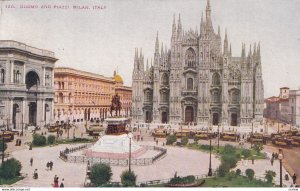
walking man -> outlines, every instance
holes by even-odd
[[[297,175],[294,173],[293,177],[292,175],[293,183],[294,184],[296,184]]]
[[[30,166],[34,165],[33,164],[33,158],[31,156],[30,161]]]

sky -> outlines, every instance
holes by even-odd
[[[0,2],[1,7],[0,22],[0,40],[16,40],[35,47],[53,51],[58,59],[56,66],[65,66],[104,75],[109,77],[113,76],[113,71],[117,70],[123,78],[125,85],[131,86],[135,47],[143,50],[145,61],[153,59],[154,48],[157,31],[159,35],[159,41],[170,47],[170,42],[173,18],[174,13],[177,21],[179,13],[181,16],[181,20],[184,30],[199,28],[202,11],[205,12],[206,0],[97,0],[39,0],[8,0]],[[300,88],[300,11],[300,0],[211,0],[213,25],[216,30],[220,24],[222,39],[227,28],[229,41],[232,45],[233,56],[241,56],[241,44],[246,42],[247,52],[251,43],[261,43],[262,66],[265,91],[265,97],[275,96],[279,95],[279,88],[285,86],[295,89]],[[88,6],[89,9],[74,9],[73,6],[82,7]],[[46,5],[51,8],[41,8]]]

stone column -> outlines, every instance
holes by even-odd
[[[13,83],[14,75],[14,61],[9,62],[11,63],[10,68],[11,66],[10,77],[10,82]]]
[[[23,81],[22,79],[24,85],[26,82],[26,71],[25,62],[23,65]]]
[[[42,108],[42,112],[41,121],[45,121],[45,99],[41,99]]]
[[[42,69],[42,81],[43,79],[42,83],[44,87],[45,85],[46,78],[45,73],[45,67],[42,67],[43,71]]]
[[[54,119],[53,120],[54,116],[54,102],[52,98],[51,103],[50,105],[52,105],[48,107],[50,107],[50,115],[49,122],[53,121]],[[58,115],[57,113],[56,115]]]

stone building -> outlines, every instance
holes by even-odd
[[[23,43],[9,40],[1,40],[0,43],[0,119],[1,117],[0,124],[2,125],[8,123],[10,128],[15,129],[21,129],[24,124],[35,125],[41,126],[46,123],[53,121],[54,95],[54,74],[53,70],[56,59],[53,52],[29,46]]]
[[[291,116],[290,115],[291,124],[294,126],[300,127],[300,90],[290,90],[289,93],[289,100]]]
[[[131,104],[131,97],[132,91],[130,87],[124,86],[122,77],[115,72],[113,77],[106,77],[101,75],[65,67],[57,67],[55,70],[55,74],[54,78],[55,82],[55,108],[54,113],[55,121],[62,121],[81,122],[92,119],[95,120],[103,119],[110,116],[110,107],[112,98],[117,92],[120,96],[122,105],[121,115],[126,116],[130,116]]]
[[[210,1],[207,2],[205,19],[201,17],[200,34],[197,30],[184,30],[181,24],[180,14],[176,25],[174,15],[171,38],[171,45],[169,49],[162,44],[160,50],[158,34],[155,41],[154,63],[149,67],[148,60],[145,68],[143,52],[136,50],[135,54],[132,86],[133,90],[133,121],[141,123],[146,122],[179,124],[184,123],[196,123],[202,125],[216,125],[221,124],[227,126],[249,125],[253,122],[259,123],[263,121],[264,93],[260,47],[260,44],[252,46],[250,44],[248,55],[246,55],[246,45],[242,44],[241,56],[237,57],[232,55],[231,46],[226,32],[223,44],[220,33],[220,26],[216,33],[212,23]]]

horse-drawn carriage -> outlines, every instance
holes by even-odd
[[[169,133],[167,129],[163,128],[156,128],[152,134],[152,136],[156,137],[157,138],[165,138],[168,134],[169,136]]]
[[[221,140],[226,141],[233,141],[234,142],[238,140],[238,134],[234,132],[225,132],[221,134]]]
[[[61,127],[61,125],[57,124],[53,124],[48,127],[48,132],[57,132]]]
[[[190,129],[178,129],[175,133],[176,137],[179,138],[185,137],[189,137],[189,138],[193,136],[193,131]]]
[[[86,130],[87,132],[90,136],[99,136],[101,132],[104,132],[105,130],[105,126],[104,128],[103,124],[92,124],[91,126],[90,124]]]
[[[288,147],[292,146],[292,144],[290,139],[286,139],[285,137],[279,136],[274,136],[276,137],[272,138],[272,143],[277,146],[284,147]]]
[[[215,138],[215,134],[211,132],[203,131],[196,131],[194,134],[194,138],[197,139],[203,139],[205,140]]]
[[[3,140],[4,138],[4,142],[9,142],[14,140],[14,135],[15,133],[11,131],[6,131],[8,130],[4,131],[3,133],[3,130],[0,134],[0,140]]]
[[[248,140],[248,142],[249,142],[255,143],[266,144],[268,137],[263,134],[259,133],[254,133],[253,136],[252,134]]]

